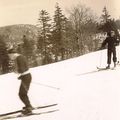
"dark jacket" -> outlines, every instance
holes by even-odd
[[[118,42],[116,38],[114,37],[107,37],[102,44],[102,48],[105,47],[106,43],[108,46],[108,50],[114,50],[116,45],[118,44]]]
[[[22,55],[21,55],[16,58],[17,68],[17,72],[19,73],[23,73],[29,69],[28,65],[28,61],[27,61],[26,57],[25,57]]]

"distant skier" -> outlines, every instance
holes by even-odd
[[[113,53],[113,57],[114,67],[116,67],[117,58],[116,55],[116,46],[119,42],[115,36],[115,32],[113,31],[111,31],[107,33],[107,37],[106,38],[103,42],[101,48],[104,48],[106,44],[108,45],[107,48],[107,62],[108,66],[105,68],[108,69],[110,68],[111,61],[111,57]]]
[[[10,59],[14,61],[14,71],[18,73],[19,74],[21,75],[17,78],[21,80],[21,83],[19,91],[19,96],[21,100],[25,105],[25,107],[23,107],[23,112],[21,113],[25,114],[29,114],[32,113],[32,108],[33,108],[30,102],[27,93],[28,95],[28,92],[30,85],[32,77],[31,76],[28,66],[28,60],[27,62],[26,57],[18,53],[12,48],[13,49],[9,49],[8,51],[8,55],[10,58]]]

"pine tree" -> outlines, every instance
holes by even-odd
[[[48,12],[45,10],[41,10],[39,14],[39,20],[38,18],[39,26],[39,30],[38,37],[39,35],[38,40],[38,48],[44,58],[44,64],[45,64],[49,63],[48,59],[47,59],[49,55],[49,51],[50,52],[48,48],[51,43],[50,39],[51,33],[51,22],[50,24],[51,19]]]
[[[56,59],[57,62],[58,60],[58,56],[61,55],[63,61],[64,57],[64,48],[65,50],[64,45],[63,34],[65,29],[63,28],[65,28],[65,24],[66,18],[62,13],[62,12],[61,8],[60,8],[58,3],[57,3],[55,8],[56,8],[54,16],[53,28],[53,32],[51,33],[53,33],[54,41],[53,42],[55,51],[54,49],[55,53]]]
[[[106,5],[103,9],[103,12],[102,10],[103,14],[101,16],[102,21],[100,21],[104,24],[107,23],[110,19],[111,16],[110,16],[108,11],[107,10]]]
[[[116,34],[118,34],[117,27],[114,19],[110,18],[112,16],[108,14],[110,13],[108,12],[106,7],[104,7],[102,12],[104,13],[101,15],[101,20],[102,18],[101,23],[99,26],[99,30],[102,30],[104,32],[108,32],[112,30],[115,31]]]

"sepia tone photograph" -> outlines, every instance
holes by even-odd
[[[0,74],[0,120],[120,120],[120,13],[119,0],[43,0],[0,0]]]

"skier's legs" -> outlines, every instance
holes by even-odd
[[[116,51],[116,49],[114,49],[113,52],[113,61],[114,63],[117,62]]]
[[[114,49],[113,52],[113,57],[114,67],[116,67],[117,58],[116,55],[116,49]]]
[[[109,50],[107,52],[107,58],[108,56],[107,61],[108,65],[112,64],[111,63],[111,56],[112,52],[113,51]]]
[[[25,107],[31,107],[31,106],[27,93],[28,95],[29,86],[30,88],[31,78],[31,74],[27,74],[21,77],[21,83],[19,91],[19,96],[22,101],[25,105]]]

